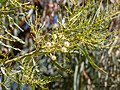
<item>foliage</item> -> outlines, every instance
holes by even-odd
[[[98,1],[92,0],[93,1],[88,0],[86,3],[82,3],[79,7],[76,2],[72,2],[72,0],[71,1],[72,5],[65,6],[66,11],[64,15],[65,22],[61,22],[62,17],[59,17],[59,27],[55,29],[53,24],[51,30],[52,31],[45,31],[43,30],[45,26],[45,25],[38,21],[40,17],[38,7],[35,7],[31,5],[27,2],[28,3],[23,3],[17,0],[2,0],[4,1],[0,1],[0,3],[2,3],[0,7],[0,33],[1,31],[0,40],[1,38],[0,44],[1,44],[0,48],[7,48],[7,52],[5,53],[4,54],[2,50],[0,53],[2,58],[0,59],[1,75],[2,79],[1,84],[3,89],[4,88],[9,89],[10,83],[15,82],[18,84],[18,88],[20,89],[22,85],[26,84],[31,86],[34,90],[35,88],[33,87],[39,87],[43,89],[48,89],[47,87],[48,83],[56,81],[61,79],[64,74],[66,75],[71,74],[77,75],[78,71],[75,70],[74,72],[71,64],[71,66],[68,64],[74,61],[73,60],[77,63],[75,67],[76,68],[78,68],[77,65],[82,63],[83,61],[82,60],[86,60],[85,63],[88,59],[89,63],[97,70],[102,72],[100,73],[108,74],[106,69],[106,71],[105,71],[94,63],[92,59],[89,54],[88,50],[93,50],[98,49],[109,48],[114,39],[115,35],[119,32],[113,31],[114,32],[109,31],[109,27],[112,20],[119,12],[116,13],[117,10],[113,12],[111,12],[112,8],[115,7],[113,4],[109,4],[108,2],[104,2],[101,0],[96,0]],[[33,48],[31,49],[33,50],[24,51],[25,47],[23,48],[19,48],[14,46],[15,43],[19,43],[21,45],[26,45],[27,41],[21,38],[19,38],[15,32],[16,29],[18,33],[21,32],[26,32],[25,30],[21,28],[19,24],[23,17],[25,22],[29,25],[30,29],[30,36],[29,36],[34,42],[29,46]],[[52,65],[53,71],[54,74],[57,69],[57,74],[48,75],[45,75],[46,71],[44,68],[47,65],[43,63],[45,59],[49,60],[49,61],[53,66]],[[35,13],[34,18],[35,18],[34,22],[27,12],[28,9],[34,9]],[[14,54],[14,50],[19,52],[20,54],[16,55]],[[78,55],[79,57],[74,57],[74,59],[72,59],[73,55]],[[18,12],[19,8],[21,8],[22,12]],[[77,82],[75,78],[74,76],[74,83]],[[76,87],[75,85],[73,89],[77,90]],[[78,60],[79,58],[80,57],[81,60]]]

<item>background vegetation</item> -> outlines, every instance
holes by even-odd
[[[0,0],[0,62],[0,90],[62,90],[116,90],[120,90],[120,62],[119,55],[120,57],[119,40],[119,30],[120,26],[119,7],[119,1],[110,0]]]

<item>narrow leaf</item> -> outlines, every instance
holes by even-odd
[[[84,45],[84,49],[82,51],[83,53],[87,58],[90,64],[96,69],[100,71],[105,74],[109,74],[101,68],[96,65],[93,61],[89,55],[85,46]]]

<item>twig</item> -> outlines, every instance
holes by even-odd
[[[87,86],[88,90],[91,90],[91,81],[85,70],[84,69],[82,70],[84,75],[87,80],[88,85]]]
[[[27,56],[31,56],[37,53],[40,53],[39,50],[35,50],[22,56],[17,57],[6,61],[4,64],[6,64],[17,61]]]

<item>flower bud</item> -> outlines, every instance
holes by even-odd
[[[54,39],[57,39],[57,35],[55,34],[53,34]]]
[[[54,60],[56,60],[56,56],[52,55],[51,54],[51,59]]]
[[[67,52],[67,48],[66,47],[62,47],[61,50],[63,52]]]
[[[67,40],[65,43],[64,41],[64,46],[67,47],[71,46],[70,45],[70,44]]]
[[[47,47],[51,47],[52,46],[51,42],[47,42],[46,45]]]

